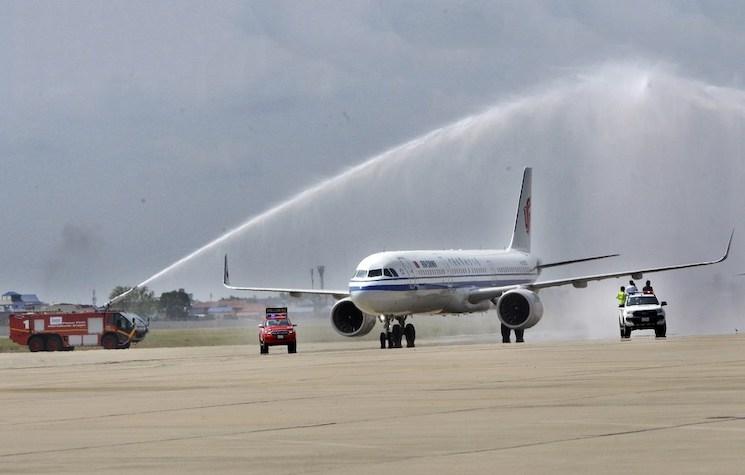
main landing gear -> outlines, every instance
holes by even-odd
[[[505,325],[501,323],[501,327],[502,341],[504,343],[512,343],[510,338],[511,334],[511,329]],[[524,343],[524,329],[515,329],[514,331],[515,335],[515,339],[516,343]]]
[[[407,348],[415,347],[415,343],[416,333],[414,325],[410,323],[406,325],[407,316],[398,317],[388,316],[381,316],[380,318],[384,326],[384,331],[380,333],[380,349],[391,348],[402,348],[402,340],[405,338]]]

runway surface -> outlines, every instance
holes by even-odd
[[[721,336],[656,339],[643,336],[627,341],[523,344],[445,344],[441,341],[421,341],[416,349],[382,350],[369,348],[370,341],[300,345],[296,356],[273,347],[269,356],[259,356],[257,346],[77,351],[69,353],[0,354],[0,473],[138,472],[143,473],[408,473],[742,473],[745,466],[745,336]]]

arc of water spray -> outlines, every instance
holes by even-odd
[[[376,164],[401,151],[413,149],[439,136],[443,136],[451,131],[469,127],[480,117],[493,113],[494,108],[485,112],[467,117],[432,131],[388,150],[369,159],[362,163],[324,181],[312,186],[274,207],[248,220],[154,274],[127,291],[111,299],[106,305],[111,305],[123,299],[133,290],[144,286],[170,272],[208,250],[230,239],[250,227],[255,225],[288,208],[313,196],[336,183],[363,172]],[[408,155],[403,154],[398,158],[403,158]]]
[[[312,186],[272,208],[250,219],[187,255],[141,282],[127,292],[123,293],[109,301],[108,305],[122,299],[136,288],[142,287],[168,273],[208,250],[230,239],[244,230],[265,220],[302,201],[314,196],[330,186],[358,174],[400,152],[414,149],[434,139],[447,137],[451,133],[466,130],[480,123],[482,118],[501,113],[505,114],[551,97],[560,97],[572,88],[563,88],[548,90],[543,93],[515,99],[490,108],[483,112],[469,116],[434,130],[386,151],[367,160],[362,163],[324,181]],[[412,155],[406,154],[399,154],[397,158],[401,160]],[[741,96],[743,104],[745,104],[745,96]]]

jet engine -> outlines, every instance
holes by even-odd
[[[348,298],[337,301],[331,311],[331,323],[334,330],[342,336],[353,337],[363,336],[369,333],[375,326],[377,320],[376,316],[364,313]]]
[[[537,294],[527,289],[516,289],[507,292],[501,295],[497,302],[497,309],[498,317],[503,324],[512,329],[525,329],[530,328],[539,322],[543,314],[543,306]]]

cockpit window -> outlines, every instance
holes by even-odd
[[[367,271],[365,270],[358,270],[355,275],[354,277],[357,278],[363,278],[367,275]]]
[[[367,276],[370,277],[378,277],[382,276],[382,269],[372,269],[371,271],[370,269]]]
[[[390,271],[393,277],[398,277],[398,273],[393,269],[391,267]]]
[[[390,269],[386,268],[383,271],[384,276],[391,277],[392,277],[392,275],[390,271]]]

